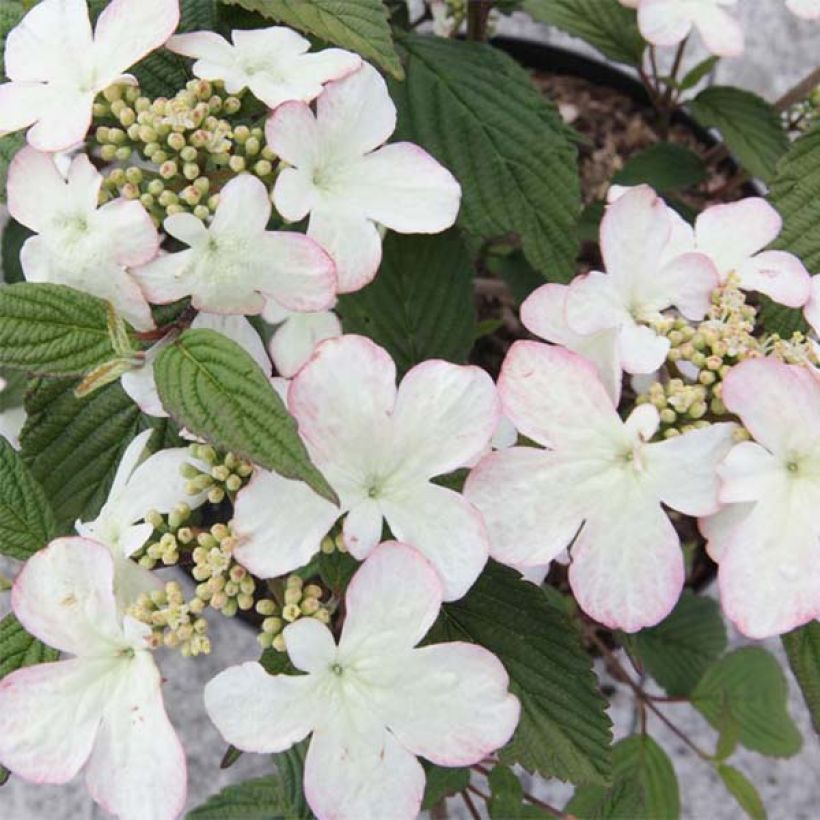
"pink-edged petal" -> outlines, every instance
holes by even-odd
[[[289,314],[285,321],[274,333],[269,342],[269,352],[277,371],[286,378],[292,378],[310,358],[316,348],[322,341],[343,335],[340,319],[331,311]],[[267,304],[272,304],[274,300],[269,300]]]
[[[48,104],[42,111],[40,117],[27,134],[28,143],[33,147],[43,152],[54,152],[68,149],[85,140],[92,122],[92,110],[94,94],[70,90],[52,90],[50,86]]]
[[[352,52],[336,48],[326,48],[319,51],[304,55],[298,62],[298,76],[302,100],[309,101],[322,94],[324,84],[330,81],[341,79],[351,74],[359,69],[363,63],[359,55]]]
[[[400,384],[393,413],[394,433],[391,454],[402,477],[427,479],[453,471],[470,463],[487,448],[500,418],[500,404],[493,381],[486,372],[475,366],[462,366],[439,360],[429,360],[415,366],[407,373]]]
[[[139,284],[146,298],[153,304],[167,304],[178,300],[190,294],[189,280],[184,274],[192,269],[195,261],[194,250],[185,250],[180,252],[162,255],[148,263],[133,270],[132,275]]]
[[[173,35],[165,44],[165,48],[177,54],[191,58],[204,60],[212,64],[224,63],[229,64],[233,59],[234,49],[230,42],[214,31],[200,31]],[[211,80],[224,79],[220,77],[201,77]],[[197,72],[196,65],[193,71]]]
[[[724,380],[722,397],[728,409],[737,415],[755,439],[778,456],[788,456],[795,452],[806,452],[817,446],[820,436],[820,381],[806,367],[787,365],[773,358],[746,360],[731,369]]]
[[[759,502],[754,510],[733,530],[721,553],[718,579],[723,610],[742,633],[751,638],[760,639],[787,632],[820,616],[820,543],[816,523],[807,522],[803,516],[793,514],[783,496]]]
[[[738,504],[728,504],[724,506],[715,514],[698,519],[698,528],[706,540],[706,551],[713,561],[719,563],[727,547],[734,535],[734,530],[744,522],[754,508],[754,503],[742,503]]]
[[[816,275],[811,278],[810,289],[810,297],[804,308],[804,316],[816,334],[820,337],[820,275]]]
[[[101,646],[109,648],[121,640],[113,589],[114,566],[110,552],[101,544],[81,538],[59,538],[30,558],[16,579],[12,592],[12,610],[28,632],[58,650],[81,656],[97,653]]]
[[[258,576],[264,578],[279,576],[305,565],[318,550],[321,540],[328,532],[340,513],[339,509],[315,493],[303,482],[287,480],[277,474],[257,469],[251,481],[237,494],[232,529],[240,542],[234,553],[237,560]]]
[[[503,411],[521,433],[545,446],[552,446],[553,442],[587,440],[591,435],[606,440],[620,434],[620,423],[610,397],[598,378],[595,366],[582,357],[564,349],[530,341],[516,341],[510,349],[504,362],[498,382]]]
[[[263,274],[259,281],[259,289],[266,297],[271,297],[290,310],[308,312],[322,311],[333,306],[336,296],[336,273],[334,261],[316,241],[299,233],[291,232],[268,232],[260,244],[259,251],[265,261]]]
[[[32,666],[15,671],[0,680],[0,762],[17,776],[34,783],[65,783],[72,779],[88,760],[102,716],[107,692],[106,673],[112,662],[108,658],[94,660],[75,659]]]
[[[709,255],[715,263],[722,278],[738,268],[742,263],[772,242],[778,235],[782,226],[782,220],[778,212],[763,198],[751,197],[737,202],[712,206],[701,213],[696,220],[695,227],[698,250]]]
[[[616,281],[613,276],[597,272],[592,272],[586,275],[575,278],[567,290],[564,310],[566,322],[570,330],[576,334],[588,335],[611,329],[616,329],[628,322],[634,321],[625,303],[623,294],[616,286]]]
[[[716,4],[701,3],[693,5],[691,13],[694,24],[701,36],[707,48],[712,54],[723,57],[731,57],[738,56],[743,53],[745,42],[743,30],[738,21]]]
[[[266,187],[258,178],[249,174],[243,174],[231,180],[220,192],[219,204],[210,226],[210,232],[215,235],[244,236],[254,236],[264,231],[270,218],[272,208]]]
[[[7,82],[0,85],[0,137],[27,127],[37,121],[51,100],[51,94],[48,88],[38,83]]]
[[[262,753],[282,752],[306,737],[323,718],[322,693],[316,689],[317,678],[311,675],[270,675],[255,661],[231,667],[217,675],[205,687],[204,700],[207,713],[225,740],[241,750]]]
[[[618,483],[612,483],[601,496],[596,509],[592,512],[572,548],[569,578],[573,592],[581,608],[594,619],[611,628],[618,628],[630,633],[656,624],[665,618],[678,600],[685,577],[683,555],[677,533],[659,504],[628,478]]]
[[[86,270],[66,277],[64,283],[110,302],[118,313],[138,331],[152,330],[155,326],[149,305],[137,281],[126,273],[121,266],[111,263],[107,266],[101,265],[93,277],[84,276]]]
[[[317,116],[328,157],[338,161],[368,153],[386,142],[395,129],[396,121],[396,109],[389,95],[386,83],[377,70],[367,63],[363,63],[361,68],[344,78],[328,84],[317,102]]]
[[[572,542],[580,527],[591,500],[592,492],[585,487],[586,481],[601,469],[599,464],[572,464],[561,460],[554,455],[533,447],[515,447],[485,457],[469,475],[464,489],[465,497],[480,510],[489,534],[491,556],[502,563],[518,567],[544,564],[554,559]]]
[[[292,662],[297,669],[310,673],[316,673],[327,670],[335,660],[336,654],[336,646],[333,635],[328,627],[313,618],[301,618],[286,627],[283,633],[288,654]]]
[[[164,220],[163,227],[167,234],[192,247],[198,247],[207,243],[210,234],[204,223],[192,214],[186,213],[172,214]]]
[[[357,214],[348,214],[342,211],[336,211],[321,207],[311,213],[308,229],[308,236],[320,244],[332,258],[336,266],[337,288],[339,294],[357,291],[373,280],[378,270],[382,257],[381,237],[374,223]]]
[[[654,45],[667,46],[675,45],[684,40],[691,30],[692,24],[691,17],[687,14],[684,4],[677,0],[641,0],[638,9],[638,20],[640,31],[644,38]]]
[[[174,32],[179,22],[180,13],[178,0],[112,0],[101,13],[96,23],[94,39],[94,61],[101,75],[115,77],[129,68],[150,52],[164,44]]]
[[[670,347],[670,341],[665,337],[659,336],[652,328],[629,321],[621,327],[618,336],[618,346],[621,365],[627,373],[652,373],[658,370],[664,363]]]
[[[718,468],[720,483],[719,499],[723,503],[735,503],[756,501],[764,498],[778,488],[787,476],[784,463],[759,444],[752,442],[742,442],[733,447]]]
[[[711,294],[719,284],[719,277],[716,267],[709,257],[701,253],[685,253],[672,259],[658,274],[658,297],[657,304],[658,310],[663,310],[672,305],[676,306],[685,317],[695,321],[701,321],[711,306]]]
[[[442,586],[436,571],[419,551],[405,544],[392,541],[381,544],[358,569],[346,591],[346,617],[339,646],[340,653],[346,660],[403,651],[414,646],[422,639],[438,616],[442,600]]]
[[[263,371],[266,376],[270,376],[271,368],[271,363],[261,337],[250,322],[243,316],[224,315],[202,312],[196,316],[191,325],[191,329],[209,329],[221,333],[238,344],[250,355]]]
[[[351,508],[344,521],[343,530],[344,543],[350,553],[358,559],[363,559],[369,555],[381,539],[383,524],[383,514],[380,505],[370,498],[366,498]]]
[[[118,199],[103,206],[97,214],[97,220],[110,238],[115,260],[123,266],[135,266],[147,263],[156,256],[160,243],[159,235],[149,215],[139,202]]]
[[[152,657],[146,652],[139,652],[128,666],[127,671],[118,673],[118,685],[109,698],[85,774],[86,783],[91,796],[109,812],[120,817],[136,816],[136,806],[141,815],[159,820],[173,820],[179,816],[185,804],[187,785],[185,753],[165,710],[160,685],[160,676]]]
[[[388,444],[389,418],[396,400],[395,365],[387,352],[366,337],[346,335],[322,342],[292,382],[289,391],[289,409],[299,423],[300,433],[305,440],[315,460],[338,492],[361,485],[370,478],[381,448]]]
[[[401,746],[392,734],[381,726],[375,717],[362,710],[354,714],[342,714],[317,729],[313,734],[305,761],[304,792],[310,807],[319,818],[335,818],[339,820],[375,820],[380,817],[395,820],[412,820],[418,816],[425,787],[425,772],[414,755]]]
[[[283,104],[276,109],[267,121],[265,131],[267,144],[278,156],[290,165],[312,167],[317,163],[321,155],[320,132],[316,118],[308,104],[294,101]],[[306,208],[298,215],[292,215],[302,210],[289,208],[284,200],[280,203],[278,198],[282,176],[287,173],[287,169],[277,180],[274,192],[274,201],[278,210],[288,219],[294,220],[303,218],[310,208]]]
[[[395,537],[416,547],[434,566],[442,581],[445,600],[456,600],[463,597],[478,577],[486,563],[489,552],[489,539],[483,519],[478,510],[458,493],[434,484],[424,483],[392,493],[380,500],[382,510]]]
[[[307,216],[320,202],[319,194],[308,173],[299,169],[286,167],[278,174],[273,193],[273,201],[279,214],[288,222],[296,222]]]
[[[704,516],[716,512],[719,507],[718,494],[719,484],[717,468],[733,447],[733,433],[737,426],[730,423],[719,423],[661,442],[648,444],[644,451],[647,473],[654,490],[666,505],[687,515]]]
[[[566,346],[570,346],[579,337],[567,325],[565,313],[566,300],[569,289],[567,285],[547,284],[536,289],[525,299],[520,308],[520,316],[522,323],[529,332],[547,341]]]
[[[383,147],[365,157],[356,165],[349,185],[345,191],[345,198],[373,220],[401,233],[437,233],[453,225],[459,210],[461,198],[461,187],[452,174],[422,149],[412,143],[395,143]]]
[[[9,212],[14,219],[37,233],[46,231],[66,201],[68,192],[66,183],[53,160],[52,156],[27,146],[17,152],[9,168],[7,186]]]
[[[413,753],[442,766],[468,766],[481,760],[507,743],[516,728],[520,711],[518,699],[508,692],[509,678],[503,666],[495,656],[482,647],[466,643],[453,642],[416,649],[397,663],[398,690],[378,704],[379,712],[401,745]]]
[[[742,288],[764,293],[780,304],[796,308],[803,307],[811,296],[811,277],[802,263],[795,255],[782,251],[765,251],[740,264],[737,270]]]
[[[788,9],[797,16],[809,20],[816,20],[820,19],[820,0],[787,0],[786,4]]]

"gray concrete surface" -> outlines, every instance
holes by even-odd
[[[235,766],[224,773],[217,768],[225,747],[205,715],[201,698],[202,686],[222,668],[257,656],[254,637],[238,623],[214,617],[212,629],[214,654],[191,661],[167,653],[160,661],[166,680],[165,693],[168,710],[183,739],[189,762],[189,807],[193,807],[224,786],[269,771],[267,758],[244,755]],[[741,58],[723,61],[717,72],[717,81],[740,84],[774,100],[816,66],[820,52],[820,24],[813,26],[790,17],[783,8],[783,0],[741,0],[739,12],[744,20],[748,38],[747,53]],[[807,820],[820,816],[820,751],[801,698],[790,679],[790,709],[806,739],[803,752],[791,761],[775,761],[741,750],[732,761],[758,786],[773,820]],[[657,721],[650,729],[672,758],[681,784],[684,817],[696,820],[733,820],[744,816],[709,768]],[[65,787],[33,786],[13,778],[0,792],[0,819],[5,820],[89,820],[105,815],[89,801],[80,778]],[[500,26],[504,33],[584,48],[579,42],[536,25],[522,15],[515,15]],[[690,708],[671,707],[668,712],[693,739],[708,748],[714,743],[714,733]],[[611,714],[619,736],[627,734],[632,721],[632,701],[627,691],[618,690],[612,701]],[[571,795],[571,788],[557,783],[534,783],[538,795],[560,806]],[[0,615],[7,611],[7,595],[0,594]],[[453,816],[463,815],[456,801],[452,801]],[[780,652],[777,640],[767,644],[773,651]],[[0,570],[9,574],[12,570],[7,563]],[[736,636],[733,644],[743,643]]]

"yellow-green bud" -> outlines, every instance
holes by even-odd
[[[303,588],[303,593],[305,597],[311,597],[319,599],[323,596],[323,591],[321,587],[315,584],[311,584]]]
[[[320,603],[318,599],[314,597],[307,597],[301,603],[300,608],[303,614],[310,616],[316,613],[320,608]]]
[[[103,92],[103,95],[108,102],[112,103],[122,98],[123,89],[119,84],[109,85]]]
[[[330,622],[330,612],[324,608],[320,608],[312,617],[322,623],[327,624]]]
[[[183,175],[187,180],[192,181],[198,177],[200,173],[199,165],[195,162],[186,162],[183,166]]]
[[[167,161],[162,163],[159,170],[160,176],[164,179],[170,179],[176,176],[178,172],[178,166],[176,162],[172,160]]]
[[[136,114],[133,109],[126,107],[119,113],[118,117],[120,122],[123,127],[128,128],[136,123]]]
[[[263,616],[269,616],[273,615],[276,609],[276,606],[273,600],[269,599],[261,599],[256,602],[255,608],[257,613]]]
[[[117,150],[116,146],[110,144],[106,144],[101,147],[100,152],[101,157],[104,161],[109,162],[113,161],[116,157]]]
[[[202,221],[207,220],[210,216],[210,211],[208,207],[200,204],[194,207],[193,213],[196,217]]]
[[[236,599],[229,599],[226,603],[221,610],[222,614],[227,617],[234,617],[238,610],[238,605]]]
[[[274,637],[271,645],[274,650],[282,653],[286,651],[286,646],[285,639],[281,633]]]
[[[232,492],[236,492],[241,488],[242,484],[242,480],[239,476],[235,474],[230,474],[225,481],[225,484],[228,491]]]
[[[270,161],[262,159],[256,162],[253,168],[255,174],[260,177],[264,177],[270,175],[273,169]]]
[[[264,650],[272,647],[274,636],[271,634],[262,632],[257,635],[257,640],[261,648]]]
[[[245,611],[252,609],[254,602],[253,596],[245,593],[241,593],[236,597],[237,604],[240,610]]]
[[[301,613],[300,607],[296,604],[287,604],[282,610],[282,616],[286,621],[290,622],[294,621],[300,617]]]
[[[244,157],[235,155],[229,157],[228,164],[232,172],[239,174],[246,170],[246,161]]]
[[[322,540],[320,546],[321,552],[325,554],[332,554],[335,550],[335,545],[333,540],[330,536],[325,536]]]
[[[296,587],[290,587],[286,589],[284,599],[286,604],[298,604],[302,598],[302,592],[300,588]]]
[[[260,141],[256,136],[252,136],[245,142],[244,148],[246,155],[250,156],[254,156],[260,153],[261,147]]]

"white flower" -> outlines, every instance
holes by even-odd
[[[120,620],[112,588],[114,569],[110,553],[99,544],[80,538],[66,538],[56,540],[29,560],[14,583],[11,608],[27,631],[53,648],[77,657],[20,669],[0,680],[0,762],[17,776],[35,783],[67,784],[84,767],[86,784],[92,798],[109,812],[127,820],[173,820],[183,810],[186,794],[186,765],[183,749],[163,707],[159,673],[145,641],[151,629],[131,619]]]
[[[100,14],[93,36],[86,0],[44,0],[33,7],[6,39],[4,58],[6,74],[11,81],[0,85],[0,136],[33,125],[28,134],[28,143],[42,151],[54,152],[68,148],[84,140],[91,123],[95,96],[113,83],[135,81],[123,73],[147,54],[162,45],[173,33],[179,21],[178,0],[112,0]]]
[[[309,54],[310,42],[289,28],[277,26],[264,29],[248,30],[234,30],[231,35],[232,44],[213,31],[202,31],[174,36],[166,45],[169,50],[196,59],[193,68],[195,76],[207,80],[223,80],[228,93],[235,94],[247,87],[260,100],[273,109],[285,102],[297,100],[308,103],[322,93],[323,83],[343,77],[358,69],[362,61],[358,55],[341,49],[331,48]]]
[[[461,188],[451,174],[422,149],[410,143],[384,144],[396,128],[396,110],[383,79],[373,67],[365,63],[358,71],[341,80],[330,83],[318,98],[315,116],[306,103],[294,102],[281,105],[268,120],[266,135],[269,146],[291,167],[280,172],[273,191],[274,204],[285,219],[297,222],[310,214],[308,234],[321,244],[336,261],[339,293],[358,290],[374,278],[381,259],[381,238],[376,222],[400,233],[438,233],[454,224],[460,204]]]
[[[817,336],[820,336],[820,274],[811,277],[811,286],[810,297],[804,307],[804,315],[807,321],[811,326]]]
[[[358,571],[347,589],[344,627],[337,647],[330,629],[313,619],[303,618],[286,627],[284,635],[291,662],[306,675],[268,675],[258,662],[230,668],[213,679],[205,688],[205,708],[226,740],[238,748],[261,753],[282,752],[312,733],[305,764],[304,787],[307,800],[319,819],[354,820],[410,820],[419,814],[426,778],[416,756],[422,756],[440,766],[469,766],[507,743],[515,728],[521,710],[517,699],[508,692],[508,676],[497,658],[479,645],[458,642],[414,648],[436,620],[442,600],[442,588],[434,570],[415,549],[390,541],[378,547]]]
[[[820,617],[820,383],[812,368],[785,364],[773,358],[747,360],[734,367],[724,379],[722,397],[728,409],[739,417],[756,441],[736,444],[718,470],[721,479],[720,500],[729,506],[716,517],[700,523],[709,540],[710,553],[719,563],[719,582],[722,605],[727,615],[746,636],[759,639],[780,634]]]
[[[620,419],[592,364],[574,352],[536,342],[518,341],[511,347],[498,380],[503,409],[523,435],[547,448],[515,447],[488,455],[468,477],[464,495],[482,511],[490,536],[490,553],[497,560],[521,568],[551,561],[572,543],[569,581],[579,605],[596,620],[610,627],[633,632],[661,621],[674,608],[684,581],[684,564],[679,538],[661,504],[689,515],[708,515],[718,510],[718,483],[716,467],[731,447],[734,424],[717,424],[661,442],[650,442],[659,425],[658,411],[650,405],[639,406],[625,422]]]
[[[149,429],[136,436],[126,448],[119,465],[108,497],[97,518],[90,522],[76,522],[76,530],[81,536],[98,542],[108,547],[114,559],[114,589],[119,604],[123,609],[133,602],[139,594],[155,587],[158,583],[155,575],[129,558],[146,543],[155,528],[143,519],[152,510],[165,514],[183,502],[194,508],[205,502],[207,490],[195,496],[188,496],[185,491],[186,482],[180,472],[182,466],[189,463],[199,467],[204,472],[210,472],[208,466],[193,459],[186,448],[173,448],[160,451],[141,462],[153,431]]]
[[[820,19],[820,0],[787,0],[786,5],[789,10],[799,17],[810,20],[816,20]]]
[[[734,6],[738,0],[639,0],[637,4],[639,29],[644,38],[654,45],[665,46],[676,45],[688,37],[694,25],[708,50],[718,56],[731,57],[740,55],[745,47],[743,31],[737,20],[725,11],[723,7]]]
[[[269,342],[268,350],[278,373],[285,378],[292,378],[309,359],[320,342],[342,335],[342,327],[339,318],[332,310],[316,312],[302,313],[290,311],[280,305],[274,299],[269,299],[261,316],[269,323],[277,326]]]
[[[491,378],[480,369],[433,360],[415,366],[405,376],[397,391],[395,366],[388,353],[366,338],[349,335],[323,342],[289,385],[288,404],[313,460],[341,499],[339,508],[313,492],[307,485],[259,469],[236,497],[233,530],[240,540],[234,554],[238,560],[260,577],[276,577],[306,564],[340,515],[347,513],[342,530],[347,548],[356,558],[365,558],[380,541],[385,518],[394,536],[419,549],[441,573],[447,599],[458,599],[469,589],[486,563],[488,545],[485,528],[478,511],[459,494],[430,481],[468,464],[488,446],[499,417],[498,401]]]
[[[149,305],[139,286],[126,270],[130,266],[142,264],[155,257],[159,246],[159,237],[150,217],[139,202],[117,199],[97,208],[102,177],[84,154],[72,159],[65,178],[50,155],[26,147],[18,152],[11,164],[8,177],[8,208],[14,219],[39,234],[28,239],[22,248],[20,260],[26,279],[32,282],[47,282],[66,285],[109,301],[117,311],[138,330],[145,331],[154,327]]]
[[[125,373],[121,378],[121,384],[125,392],[129,395],[145,414],[155,417],[164,418],[169,417],[159,398],[154,373],[154,364],[158,356],[175,339],[175,334],[171,333],[155,344],[147,351],[140,367]],[[254,359],[268,378],[271,372],[271,365],[263,343],[258,333],[244,316],[215,314],[200,312],[191,323],[191,329],[209,329],[221,333],[241,346]]]
[[[335,294],[334,263],[313,240],[294,232],[272,232],[266,230],[271,213],[271,204],[264,183],[249,174],[243,174],[230,181],[221,191],[219,204],[211,224],[207,226],[192,214],[182,213],[169,216],[164,223],[165,231],[190,247],[186,250],[162,256],[133,271],[147,297],[154,303],[165,304],[191,295],[194,308],[214,313],[231,314],[259,314],[263,309],[266,297],[272,297],[292,310],[311,311],[324,309],[334,302]]]
[[[620,377],[615,374],[616,367],[631,373],[648,373],[656,370],[664,363],[669,347],[669,340],[658,335],[648,324],[661,317],[661,311],[674,306],[689,319],[701,319],[710,306],[711,293],[719,282],[715,266],[704,253],[695,253],[693,230],[646,185],[626,190],[608,206],[601,224],[600,242],[606,273],[596,272],[575,279],[564,293],[564,325],[560,320],[559,307],[561,292],[537,290],[521,312],[528,327],[551,341],[563,343],[594,359],[613,398],[619,394]],[[581,341],[578,336],[591,337]]]

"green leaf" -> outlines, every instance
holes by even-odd
[[[28,375],[22,372],[10,369],[0,368],[0,376],[5,382],[5,386],[0,393],[0,413],[16,408],[22,408],[25,396],[28,386]]]
[[[437,766],[424,761],[426,780],[425,790],[421,807],[424,812],[431,809],[443,799],[458,793],[466,789],[470,781],[470,769],[458,767],[454,768]]]
[[[516,571],[491,561],[470,591],[463,599],[445,605],[429,636],[430,642],[464,640],[480,644],[499,657],[510,677],[512,691],[522,700],[521,719],[515,735],[501,755],[504,762],[518,762],[528,770],[574,782],[606,782],[611,773],[611,724],[605,713],[606,702],[599,691],[589,655],[584,651],[576,624],[537,587],[523,580]]]
[[[2,232],[2,242],[0,268],[2,272],[2,281],[8,284],[25,281],[20,258],[22,247],[29,238],[34,235],[32,231],[10,218]]]
[[[290,808],[290,816],[296,820],[308,820],[313,817],[305,797],[303,787],[305,759],[308,747],[309,741],[304,740],[284,752],[274,755],[274,761],[287,803]]]
[[[153,52],[147,56],[129,71],[137,78],[140,88],[144,95],[153,98],[162,96],[171,97],[184,88],[187,83],[192,77],[185,60],[178,55],[164,48]]]
[[[318,557],[318,569],[321,580],[338,598],[342,595],[359,566],[359,562],[349,554],[334,550],[331,554],[321,552]]]
[[[583,785],[577,788],[574,796],[566,808],[567,812],[580,818],[629,818],[633,820],[672,820],[680,815],[680,801],[678,783],[672,763],[666,753],[650,736],[636,735],[618,742],[614,747],[614,778],[612,786],[608,788],[595,785]]]
[[[115,355],[108,327],[107,303],[63,285],[21,282],[0,289],[0,364],[40,375],[79,375],[109,360]]]
[[[815,621],[783,635],[781,639],[788,658],[791,669],[798,683],[809,710],[815,730],[820,734],[820,622]]]
[[[269,776],[246,781],[226,788],[210,798],[202,805],[187,814],[187,820],[292,820],[300,815],[294,811],[281,777]]]
[[[177,31],[182,32],[189,32],[215,29],[218,23],[217,0],[183,0],[180,4],[180,21]]]
[[[636,13],[610,0],[524,0],[523,9],[536,21],[551,25],[588,42],[612,60],[633,65],[640,64],[646,44],[637,27]]]
[[[769,103],[751,92],[728,86],[712,86],[699,93],[690,103],[691,113],[702,126],[718,128],[727,145],[741,166],[752,175],[766,182],[773,178],[777,163],[790,145],[779,115]]]
[[[383,261],[376,279],[361,291],[340,297],[337,309],[342,318],[345,332],[368,336],[389,351],[401,374],[417,363],[433,358],[441,358],[458,363],[465,362],[475,339],[476,319],[473,297],[472,265],[460,237],[456,231],[432,236],[405,236],[390,234],[385,241]]]
[[[19,0],[4,0],[0,7],[0,82],[6,82],[4,61],[3,57],[5,49],[5,42],[9,33],[21,20],[25,14],[25,10],[22,4]]]
[[[381,0],[223,0],[223,2],[256,12],[336,45],[355,51],[368,60],[377,64],[398,79],[403,79],[404,73],[394,46],[388,22],[387,10]]]
[[[154,370],[158,391],[165,409],[178,423],[216,445],[288,478],[304,481],[319,494],[335,503],[337,499],[333,490],[311,462],[306,449],[298,434],[296,424],[260,367],[241,346],[219,333],[209,330],[187,330],[156,359]]]
[[[690,694],[708,668],[725,650],[727,641],[726,630],[717,601],[710,598],[696,596],[690,590],[685,590],[675,608],[666,619],[654,627],[642,630],[629,639],[629,646],[640,659],[647,670],[670,696],[686,696]]]
[[[75,520],[93,520],[106,499],[123,451],[140,429],[141,417],[139,409],[117,384],[111,384],[81,400],[74,396],[74,380],[37,380],[26,398],[27,420],[20,437],[22,457],[50,500],[60,533],[72,531]]]
[[[410,35],[400,41],[406,55],[407,82],[390,84],[391,95],[400,110],[396,139],[406,139],[420,144],[456,175],[463,189],[460,223],[468,232],[487,239],[517,234],[528,261],[549,280],[567,282],[573,275],[578,246],[577,221],[581,209],[576,151],[555,108],[534,87],[527,73],[508,56],[486,44]]]
[[[733,767],[726,764],[722,764],[716,767],[718,773],[726,787],[741,807],[752,820],[766,820],[767,814],[765,807],[755,787],[742,772]]]
[[[56,523],[49,503],[41,486],[34,478],[18,453],[4,438],[0,438],[0,554],[24,561],[44,546],[56,533]]]
[[[696,185],[708,178],[708,172],[701,158],[690,149],[671,143],[661,142],[639,152],[630,158],[621,170],[614,175],[613,182],[620,185],[631,186],[647,183],[660,192],[679,190]]]
[[[798,753],[802,745],[802,738],[787,710],[788,684],[777,661],[770,653],[759,647],[744,647],[730,653],[708,669],[691,695],[692,703],[716,729],[720,730],[726,726],[725,711],[739,724],[738,741],[748,749],[773,757],[790,757]]]
[[[11,613],[0,621],[0,679],[20,668],[56,660],[60,654],[55,650],[50,648],[29,634]]]
[[[18,133],[9,134],[0,138],[0,203],[6,202],[6,190],[8,171],[15,154],[25,143],[25,137],[23,132],[16,132]]]
[[[491,820],[535,820],[549,816],[542,810],[533,805],[523,803],[523,787],[516,775],[508,768],[501,766],[495,766],[489,774],[488,779],[491,795],[488,805],[488,809]]]
[[[684,91],[694,87],[709,74],[713,71],[720,59],[717,55],[713,55],[704,59],[695,66],[678,82],[674,84],[678,89]]]

